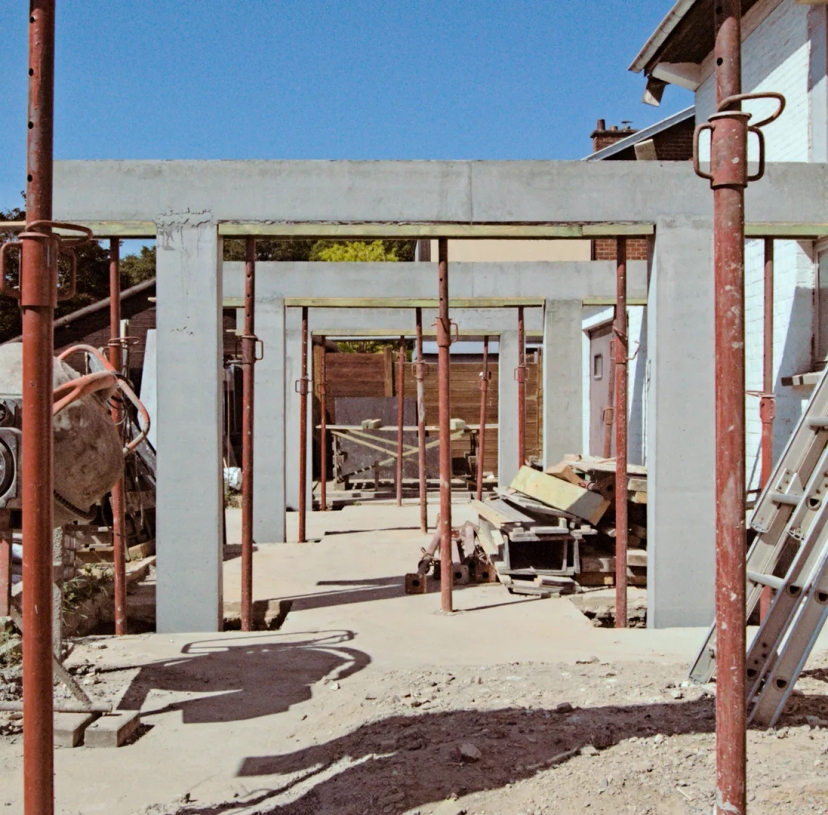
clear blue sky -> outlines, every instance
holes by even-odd
[[[661,109],[642,105],[643,79],[626,68],[671,5],[673,0],[556,0],[208,0],[105,0],[58,0],[55,158],[129,158],[576,159],[590,152],[589,135],[599,117],[614,125],[628,119],[641,128],[692,103],[690,93],[668,87]],[[25,173],[27,2],[0,2],[0,75],[4,77],[0,122],[0,210],[19,203]]]

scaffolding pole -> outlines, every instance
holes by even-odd
[[[452,598],[451,508],[451,489],[452,467],[450,421],[450,361],[451,327],[449,316],[449,276],[447,239],[441,237],[438,242],[439,252],[438,275],[438,317],[436,325],[438,352],[438,410],[440,477],[440,531],[441,607],[443,612],[453,611]]]

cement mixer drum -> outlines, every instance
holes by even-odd
[[[54,444],[54,527],[62,526],[73,520],[83,519],[86,514],[120,479],[123,473],[123,450],[121,440],[107,408],[108,390],[83,396],[66,407],[53,420]],[[20,441],[22,434],[21,408],[22,404],[22,343],[8,343],[0,347],[0,507],[20,509]],[[62,360],[54,359],[53,388],[79,377],[79,373]]]

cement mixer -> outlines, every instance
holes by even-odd
[[[149,428],[148,414],[128,384],[119,377],[102,354],[90,346],[73,346],[55,359],[53,376],[54,488],[54,526],[59,527],[75,520],[90,521],[95,514],[94,507],[121,478],[124,470],[124,457],[143,441]],[[0,509],[21,509],[20,458],[22,427],[22,343],[0,345]],[[117,390],[141,413],[143,432],[125,447],[110,414],[108,402]],[[89,372],[82,375],[67,363],[66,358],[78,357]]]

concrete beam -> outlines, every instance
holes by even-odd
[[[224,515],[221,446],[222,390],[220,376],[222,360],[220,247],[214,223],[203,216],[183,213],[169,215],[158,223],[157,292],[163,307],[157,310],[157,429],[158,451],[157,490],[157,627],[159,632],[213,632],[222,629],[222,552]]]
[[[696,177],[687,162],[478,161],[107,161],[59,161],[55,163],[55,218],[73,221],[156,221],[166,212],[209,212],[213,221],[270,222],[328,222],[497,224],[652,223],[665,216],[710,217],[713,205],[708,185]],[[828,223],[828,164],[769,164],[764,178],[748,188],[746,208],[753,223],[789,222],[802,223]]]
[[[421,300],[428,306],[434,303],[438,267],[433,263],[395,263],[259,262],[257,266],[257,297],[282,297],[294,306],[301,303],[322,305],[323,301],[368,296],[377,304],[384,299],[400,304]],[[548,297],[582,301],[594,298],[615,298],[615,263],[611,261],[561,261],[556,262],[484,263],[451,263],[451,292],[471,304],[475,301],[498,301],[491,307],[501,307],[504,299],[520,304],[523,299],[542,306]],[[242,305],[245,265],[240,262],[224,262],[224,294],[226,302]],[[629,297],[642,299],[647,297],[647,264],[643,261],[631,261],[628,265]]]
[[[648,430],[649,497],[648,502],[648,626],[655,628],[678,626],[707,626],[713,621],[714,608],[715,540],[714,333],[714,292],[712,254],[712,223],[708,220],[664,218],[657,225],[647,324],[649,357]]]

